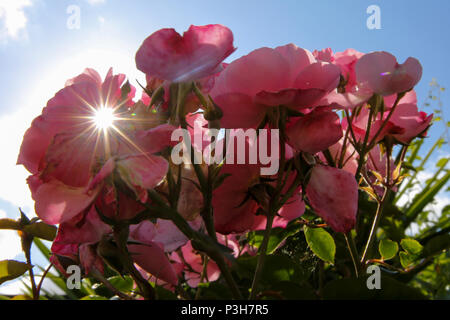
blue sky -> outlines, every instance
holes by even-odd
[[[393,0],[308,0],[280,0],[276,1],[250,0],[205,1],[201,0],[182,1],[166,0],[129,1],[111,0],[0,0],[0,148],[2,155],[0,162],[0,216],[17,217],[19,205],[31,213],[33,205],[25,181],[27,174],[23,168],[15,166],[17,154],[23,134],[33,118],[38,115],[48,99],[64,85],[65,80],[78,74],[86,67],[96,68],[104,75],[109,66],[128,75],[132,81],[144,78],[135,68],[134,55],[142,41],[153,32],[163,27],[172,27],[181,33],[192,24],[199,25],[218,23],[228,26],[234,33],[237,51],[226,60],[230,61],[259,47],[266,46],[272,47],[292,42],[301,47],[311,50],[330,47],[336,52],[351,48],[364,52],[382,50],[392,52],[401,63],[409,56],[416,57],[422,64],[424,70],[422,80],[416,88],[420,103],[427,97],[428,83],[435,77],[442,86],[450,89],[450,79],[448,64],[450,45],[447,37],[450,30],[450,0],[421,1]],[[365,26],[369,14],[365,13],[369,5],[378,5],[381,10],[381,30],[370,30]],[[0,234],[0,259],[13,258],[19,247],[11,238]],[[66,12],[71,5],[80,8],[80,29],[69,29],[66,22],[72,14]],[[438,125],[430,131],[431,137],[442,132],[442,126]],[[443,107],[449,99],[448,90],[442,93]],[[447,121],[450,116],[447,110]]]

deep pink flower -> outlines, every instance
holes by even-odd
[[[222,61],[230,55],[235,49],[233,46],[233,34],[227,27],[216,24],[217,25],[195,26],[191,26],[182,36],[173,29],[162,29],[149,36],[142,44],[136,55],[136,62],[137,68],[152,77],[173,82],[184,82],[196,80],[212,75],[220,71]]]

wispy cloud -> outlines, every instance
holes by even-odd
[[[0,0],[0,42],[7,42],[8,39],[18,39],[22,35],[26,35],[26,28],[28,20],[24,10],[28,7],[32,6],[32,0]]]

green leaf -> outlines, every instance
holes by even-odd
[[[156,295],[158,300],[177,300],[177,296],[172,292],[160,286],[156,286],[155,289]]]
[[[401,251],[399,254],[401,264],[403,267],[404,268],[408,268],[413,264],[415,260],[415,256],[408,253],[404,251]]]
[[[310,228],[305,226],[304,229],[306,240],[308,245],[315,254],[321,259],[327,262],[334,263],[334,260],[336,249],[335,243],[333,237],[326,231],[322,228]]]
[[[13,297],[12,296],[11,300],[33,300],[33,298],[27,295],[17,295]]]
[[[395,242],[391,240],[388,239],[384,239],[380,241],[379,246],[379,251],[383,259],[384,260],[388,260],[394,258],[398,251],[398,244]]]
[[[3,260],[1,261],[0,262],[0,284],[4,283],[6,281],[12,280],[19,277],[31,268],[27,263],[21,262],[13,260]]]
[[[418,255],[422,252],[423,248],[421,244],[417,241],[413,239],[402,239],[400,245],[401,243],[402,248],[408,253],[412,255]]]
[[[4,219],[0,219],[0,229],[18,230],[20,230],[21,227],[19,222],[12,219],[6,218],[2,218]]]
[[[114,276],[107,279],[111,284],[111,285],[117,289],[122,292],[128,292],[132,290],[134,282],[132,278],[128,276],[123,277],[121,276]]]
[[[44,243],[43,241],[38,238],[34,238],[33,242],[42,254],[47,260],[49,260],[51,255],[51,251],[49,249]]]
[[[81,300],[109,300],[105,297],[104,297],[96,295],[90,295],[86,296],[80,299]]]
[[[273,228],[270,235],[268,244],[267,253],[272,254],[283,242],[287,237],[291,236],[300,231],[302,225],[298,224],[291,224],[284,228]],[[249,244],[258,248],[261,244],[264,236],[264,230],[259,231],[248,232],[248,238]]]
[[[50,241],[53,241],[56,236],[57,229],[54,225],[49,225],[43,222],[37,222],[29,225],[26,225],[23,229],[26,233],[34,237],[35,237]]]
[[[413,221],[423,210],[434,198],[439,191],[446,185],[450,178],[450,171],[449,171],[432,186],[428,186],[423,190],[424,192],[419,193],[417,197],[415,198],[413,202],[406,211],[405,214],[407,218],[407,225]]]
[[[437,167],[443,167],[447,164],[449,160],[446,158],[441,158],[436,164]]]
[[[307,271],[301,268],[299,264],[296,264],[290,256],[283,254],[278,254],[266,256],[261,279],[261,283],[266,287],[269,288],[275,283],[282,281],[290,281],[298,283],[304,280]],[[253,277],[255,272],[258,256],[254,256],[250,257],[241,257],[236,260],[236,275],[242,280],[246,279],[251,280]]]

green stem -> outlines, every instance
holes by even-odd
[[[256,268],[255,273],[252,284],[249,300],[252,300],[256,298],[257,291],[259,282],[261,278],[264,266],[267,249],[273,222],[274,218],[274,214],[270,213],[268,217],[267,216],[267,221],[263,239],[262,243],[259,249],[259,255]]]
[[[371,150],[369,149],[371,148],[367,148],[367,145],[370,134],[372,122],[372,119],[374,114],[375,106],[371,106],[369,113],[368,122],[367,121],[366,131],[363,143],[361,147],[361,150],[358,151],[359,155],[359,157],[358,166],[356,171],[355,176],[358,179],[360,172],[365,161],[366,152]],[[352,125],[351,123],[350,126]]]
[[[346,234],[344,234],[344,235],[349,251],[353,264],[355,270],[355,274],[357,278],[359,277],[359,273],[360,265],[358,261],[358,254],[354,240],[350,230],[350,232]]]
[[[369,250],[371,246],[375,236],[376,231],[378,227],[379,222],[381,218],[381,213],[383,209],[384,204],[384,200],[386,196],[387,192],[387,188],[385,190],[382,197],[380,202],[378,202],[377,208],[374,219],[372,225],[368,240],[367,241],[361,260],[360,260],[363,265],[366,259]]]
[[[405,94],[406,93],[400,93],[398,94],[394,104],[385,120],[383,122],[380,127],[372,138],[368,148],[366,149],[369,151],[374,147],[377,142],[376,140],[383,130],[389,121],[392,116],[398,105],[400,100],[402,99]]]
[[[377,209],[375,215],[370,233],[361,259],[361,263],[365,266],[365,260],[375,238],[377,228],[381,219],[383,209],[386,198],[389,191],[391,187],[391,182],[390,163],[392,150],[392,146],[390,143],[386,147],[386,167],[387,169],[385,185],[383,194],[381,198],[378,202]]]

